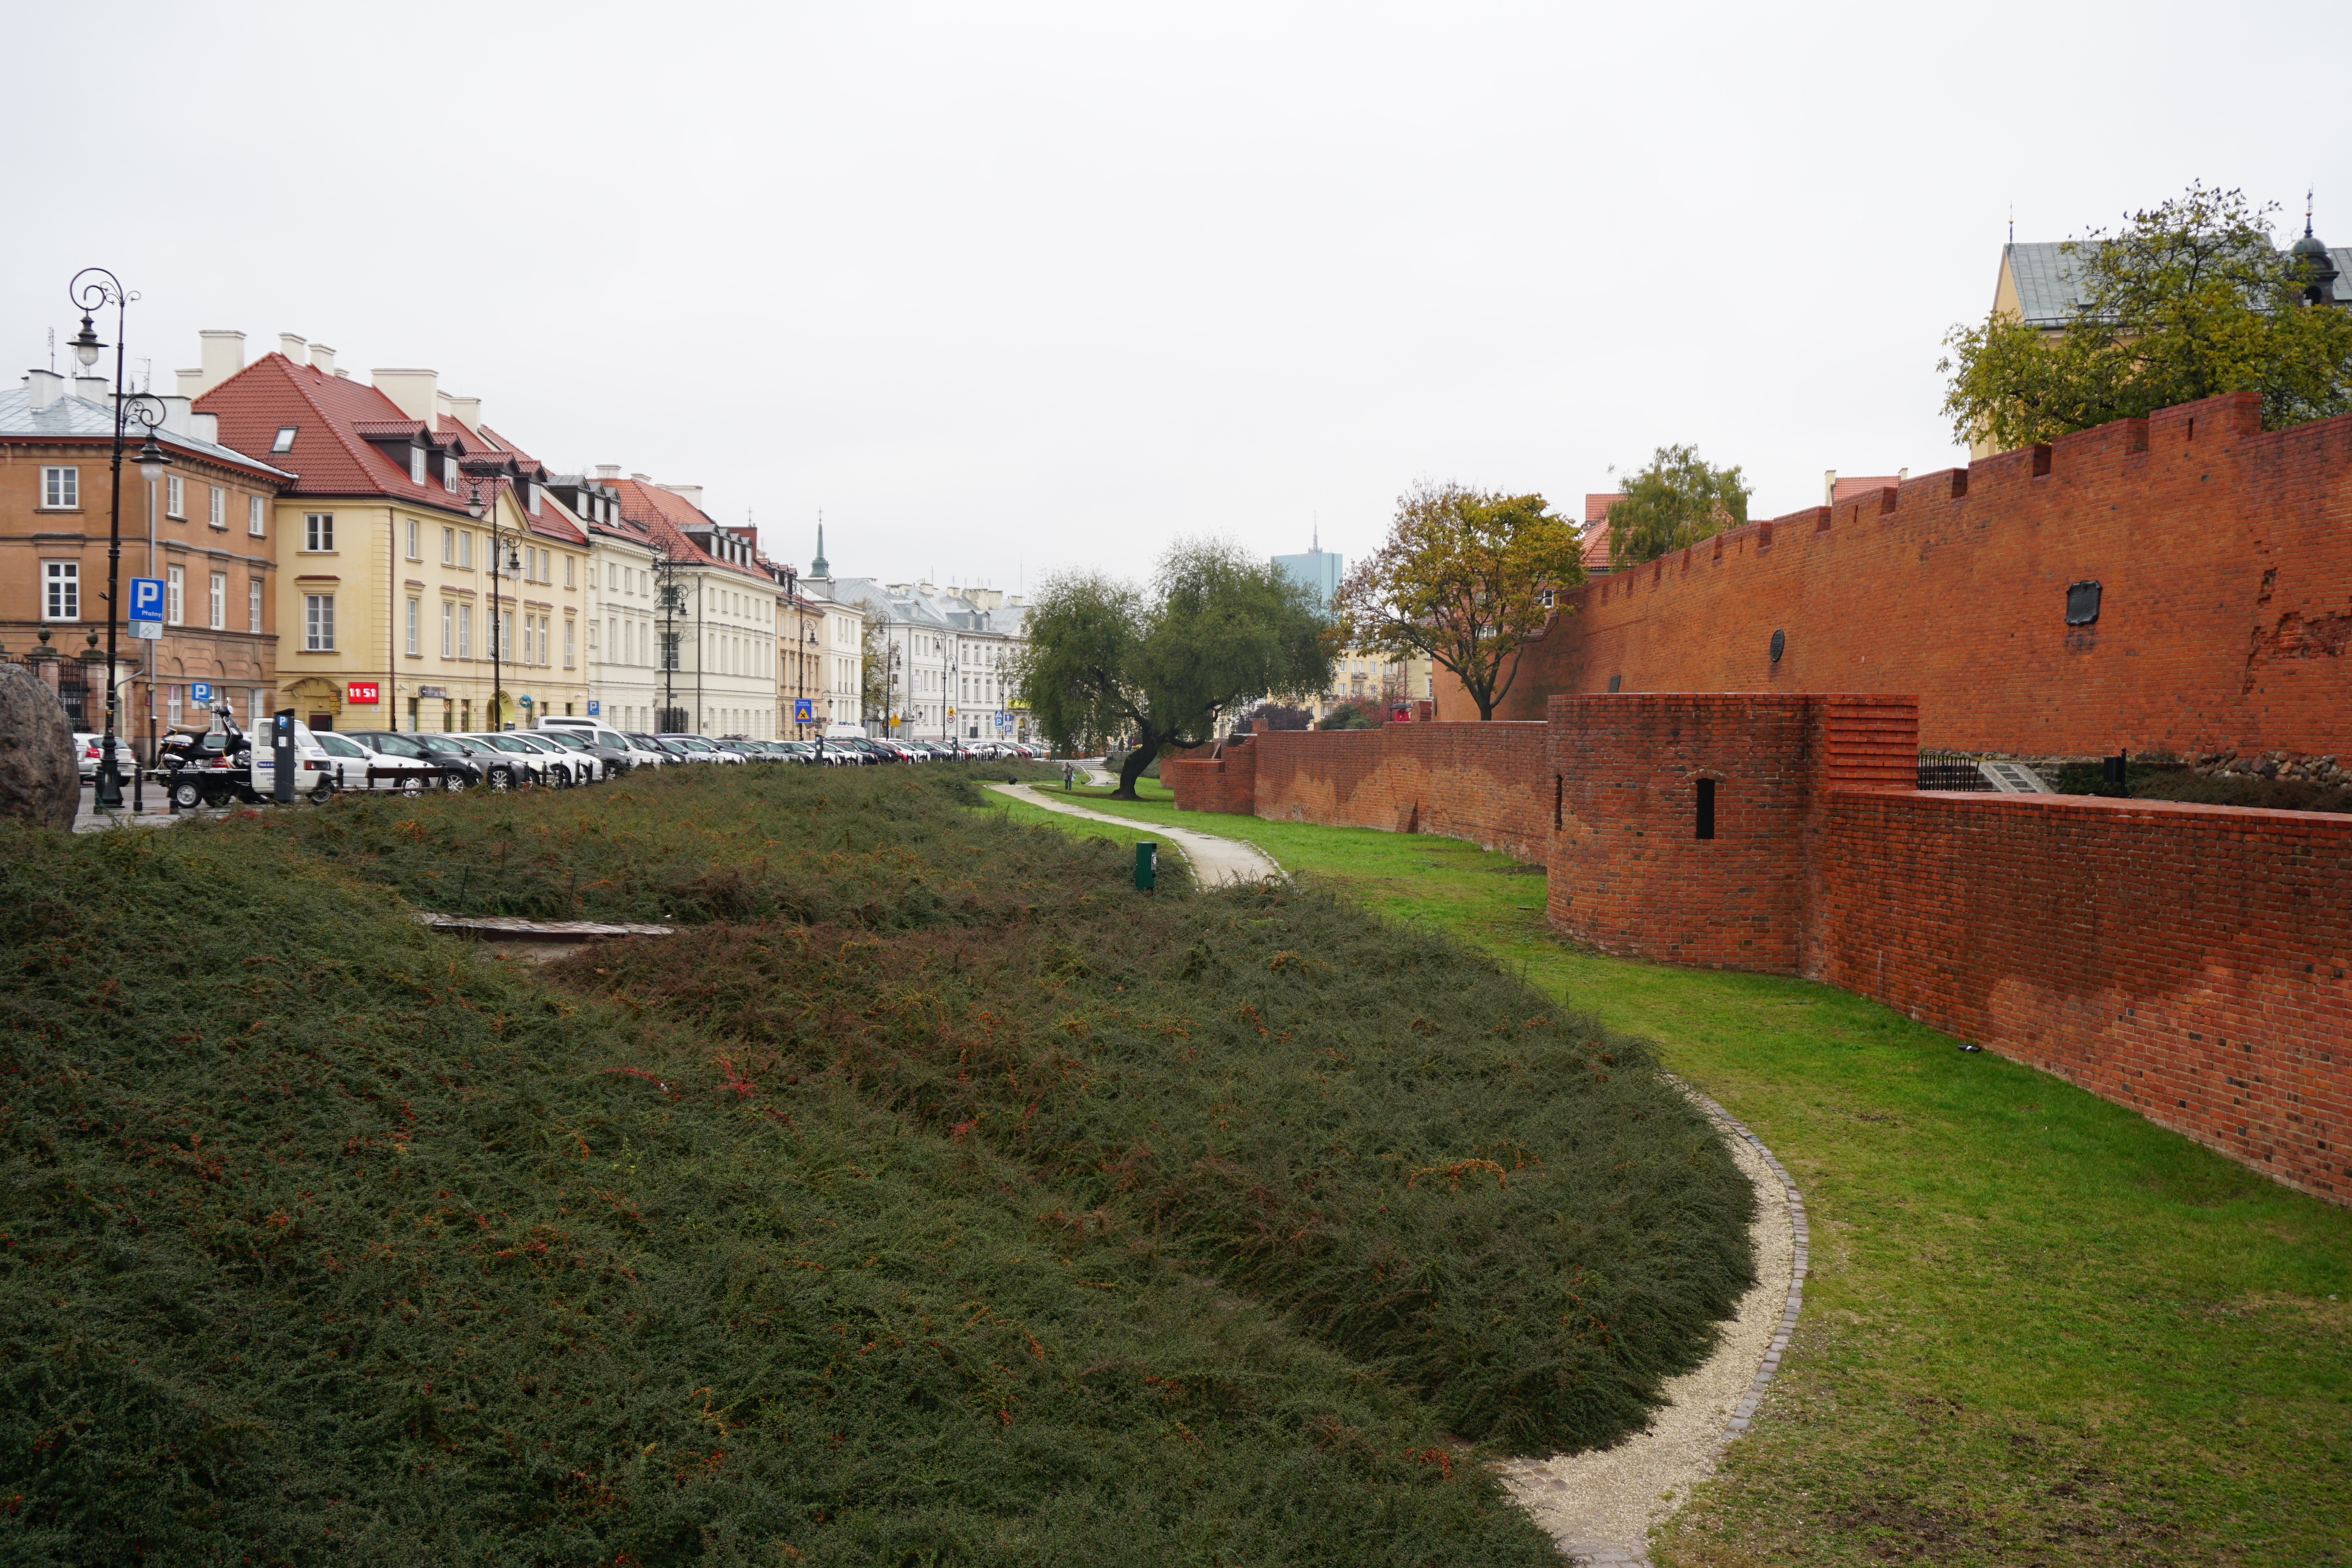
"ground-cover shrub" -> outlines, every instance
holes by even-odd
[[[845,1086],[932,1132],[1024,1161],[1074,1200],[1038,1218],[1041,1238],[1115,1237],[1247,1293],[1426,1400],[1454,1432],[1528,1450],[1606,1442],[1643,1425],[1661,1378],[1696,1364],[1750,1279],[1745,1233],[1753,1197],[1703,1116],[1660,1078],[1643,1048],[1539,1000],[1491,963],[1447,938],[1390,927],[1329,898],[1269,888],[1197,898],[1146,898],[1109,887],[1063,901],[1037,920],[879,934],[848,926],[724,926],[686,942],[599,947],[557,966],[561,977],[597,995],[740,1043],[733,1066],[759,1082]]]
[[[1043,867],[1060,854],[1049,841],[1010,839],[998,846],[1003,858],[974,860],[971,842],[942,804],[980,802],[980,783],[1015,774],[1040,779],[1059,775],[1044,764],[929,764],[846,770],[772,765],[668,768],[584,789],[415,799],[352,794],[299,811],[248,811],[181,828],[245,839],[284,837],[340,869],[394,887],[416,908],[462,914],[680,923],[776,918],[898,929],[940,921],[1014,918],[1034,903]]]
[[[1635,963],[1572,948],[1546,928],[1542,887],[1507,857],[1432,837],[1093,803],[1123,819],[1247,836],[1297,877],[1403,922],[1423,923],[1475,942],[1561,1002],[1656,1039],[1662,1060],[1754,1127],[1803,1188],[1812,1232],[1803,1318],[1754,1430],[1727,1452],[1722,1473],[1651,1542],[1662,1568],[1755,1568],[1755,1564],[1991,1563],[2073,1568],[2224,1563],[2286,1568],[2352,1560],[2352,1213],[2299,1194],[2063,1082],[1959,1043],[1865,998],[1797,979]],[[1058,819],[992,800],[990,809],[1050,825]]]
[[[0,1549],[12,1563],[1540,1563],[1551,1549],[1417,1401],[1281,1316],[1081,1218],[1101,1208],[1099,1172],[1061,1184],[1022,1151],[944,1128],[835,1073],[753,1077],[753,1061],[661,1016],[573,998],[476,958],[343,868],[384,872],[362,853],[321,860],[290,830],[13,835],[0,854]],[[1039,873],[1116,870],[1107,847],[1046,839],[1029,848]],[[676,938],[740,947],[740,932]],[[428,802],[471,822],[473,802]],[[308,821],[366,832],[362,818]]]

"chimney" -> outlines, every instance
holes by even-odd
[[[593,470],[598,480],[608,483],[618,480],[621,471],[617,465],[597,465]]]
[[[244,332],[226,329],[207,329],[199,331],[200,370],[180,372],[180,393],[191,397],[199,396],[237,374],[244,367]]]
[[[427,369],[377,369],[371,371],[373,385],[399,409],[406,417],[431,424],[437,412],[437,371]]]
[[[326,345],[311,344],[310,350],[310,362],[324,373],[331,376],[335,371],[334,359],[336,350]]]
[[[155,399],[163,408],[163,429],[173,434],[185,435],[189,434],[189,423],[192,410],[190,400],[184,396],[166,395]]]
[[[306,340],[300,336],[281,332],[278,336],[278,352],[297,365],[307,361]]]
[[[639,472],[634,472],[629,476],[633,481],[644,484],[648,484],[652,483],[648,475]]]
[[[219,445],[218,421],[219,416],[215,413],[192,413],[189,418],[189,434],[195,439],[215,445]]]
[[[89,401],[110,406],[111,395],[110,385],[105,377],[78,375],[73,378],[74,394]]]
[[[49,406],[64,392],[64,378],[53,371],[35,369],[28,371],[26,377],[30,406],[33,411],[37,412]]]
[[[476,397],[459,398],[452,397],[448,401],[453,416],[471,430],[478,432],[481,429],[481,400]]]
[[[702,509],[703,487],[699,486],[661,485],[661,488],[678,496],[698,510]]]

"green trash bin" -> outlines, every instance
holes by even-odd
[[[1135,883],[1139,891],[1152,891],[1156,885],[1156,842],[1139,841],[1135,847]]]

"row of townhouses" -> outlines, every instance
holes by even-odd
[[[161,637],[119,643],[120,727],[142,746],[170,725],[203,726],[207,706],[226,702],[247,724],[288,706],[315,728],[474,729],[525,726],[545,716],[600,716],[622,728],[784,738],[849,722],[927,737],[996,737],[1026,730],[999,676],[1018,643],[1019,604],[831,577],[822,547],[806,575],[767,558],[751,528],[721,525],[703,509],[701,490],[604,465],[590,473],[555,473],[428,370],[378,369],[363,382],[336,366],[334,350],[289,335],[248,364],[242,332],[208,331],[175,393],[144,401],[163,412],[154,437],[171,461],[152,482],[126,463],[118,499],[109,468],[115,402],[107,380],[35,370],[0,399],[0,655],[36,663],[81,729],[102,724],[110,518],[120,499],[122,578],[166,583]]]

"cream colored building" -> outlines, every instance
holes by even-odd
[[[549,498],[545,468],[483,422],[479,401],[445,393],[433,370],[379,369],[363,383],[335,366],[335,350],[284,334],[276,350],[245,366],[242,333],[205,332],[202,368],[180,372],[182,391],[218,419],[223,443],[299,476],[275,503],[272,532],[278,558],[278,700],[316,727],[459,729],[528,725],[537,715],[584,713],[589,695],[583,643],[589,541],[578,520]]]

